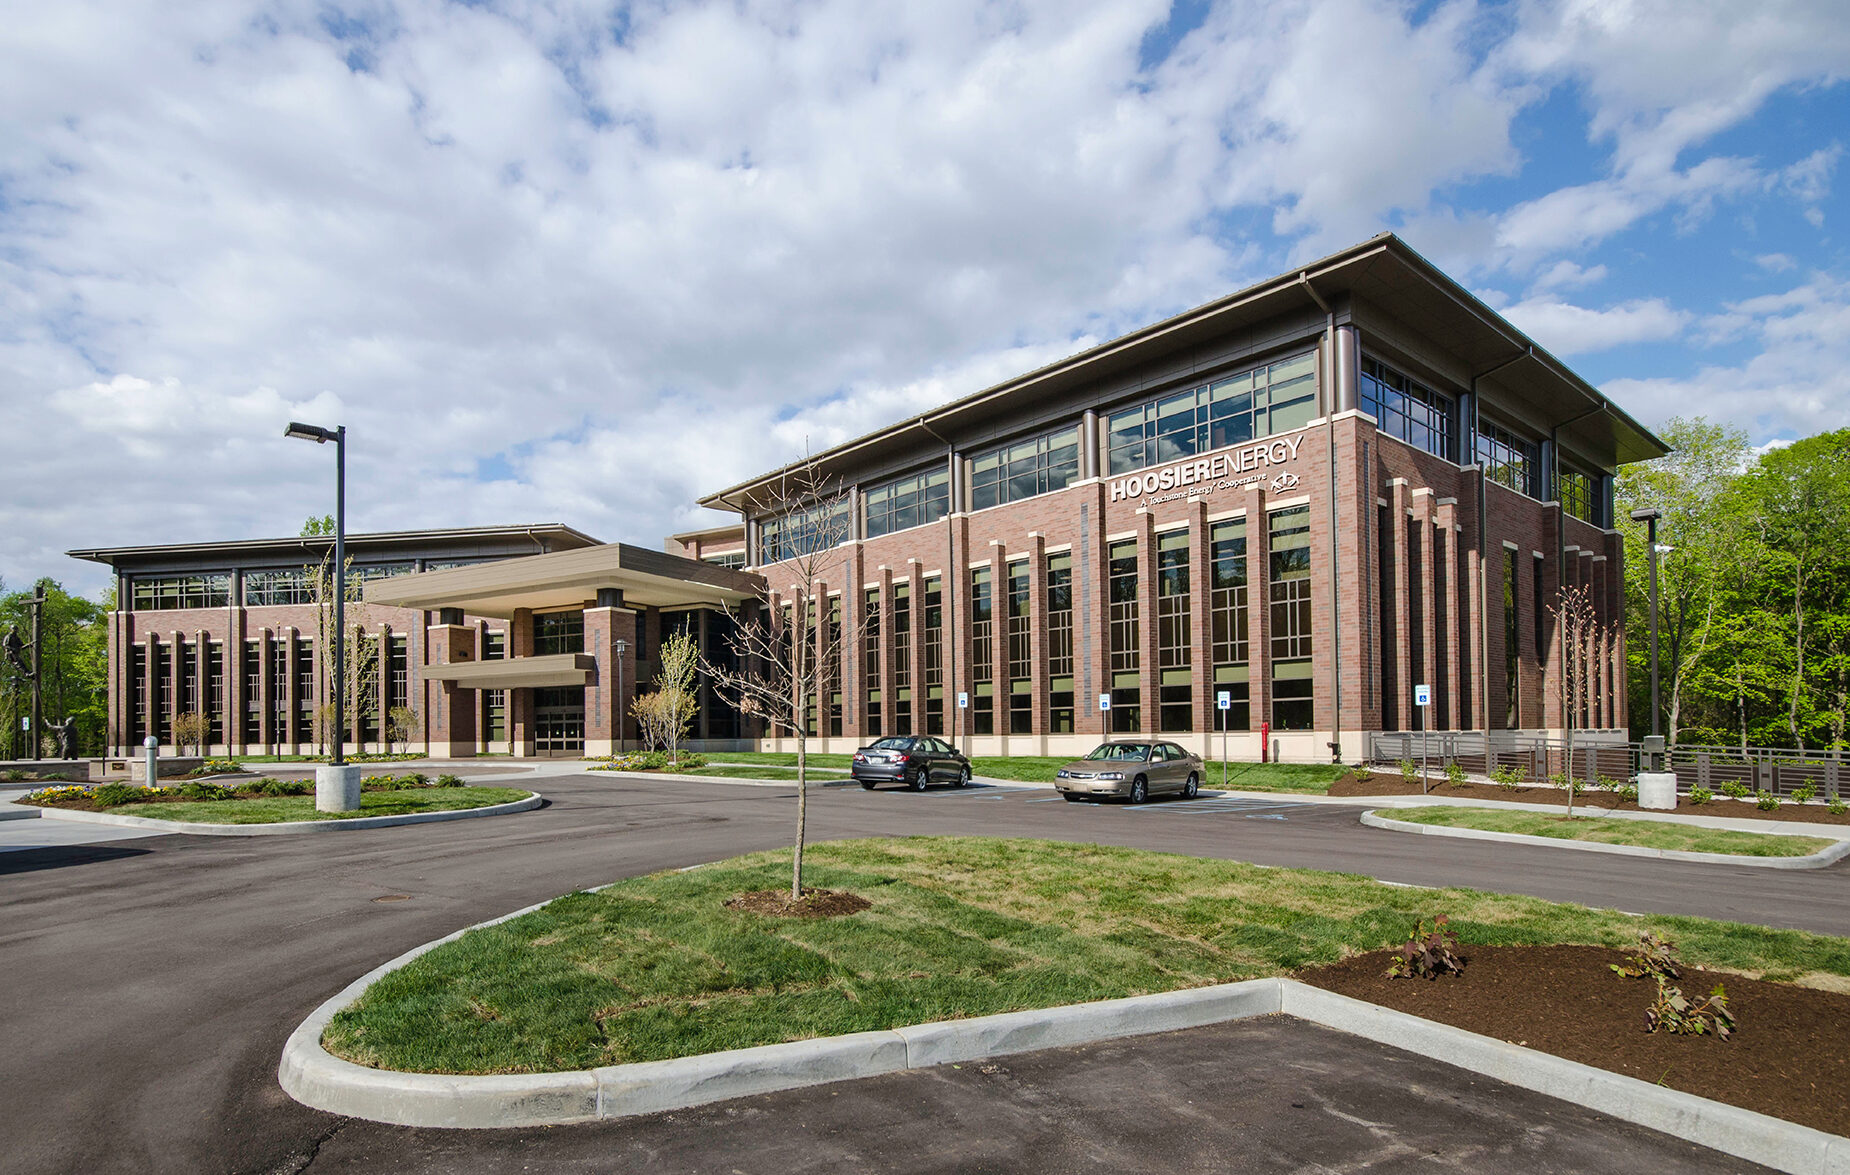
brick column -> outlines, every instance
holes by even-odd
[[[923,565],[918,559],[909,559],[905,565],[910,584],[909,626],[911,655],[910,678],[912,696],[909,709],[914,735],[924,735],[926,731],[925,699],[927,691],[925,667],[924,618],[924,582]]]
[[[624,607],[591,607],[584,610],[584,651],[595,659],[595,667],[585,690],[585,754],[608,755],[617,753],[621,747],[634,745],[629,738],[629,708],[637,692],[635,679],[636,613]],[[626,644],[620,658],[615,645],[619,639]]]
[[[182,712],[184,700],[185,638],[184,632],[176,629],[169,633],[169,653],[164,694],[164,706],[168,721],[167,746],[173,747],[173,753],[178,754],[178,744],[172,723]]]
[[[1395,477],[1388,482],[1388,524],[1385,528],[1384,541],[1391,558],[1394,595],[1393,608],[1395,630],[1392,656],[1394,666],[1392,699],[1394,706],[1393,725],[1395,730],[1410,731],[1414,727],[1412,679],[1412,653],[1415,636],[1411,630],[1410,593],[1415,587],[1408,546],[1408,512],[1411,506],[1409,485],[1405,479]]]
[[[278,655],[272,631],[264,626],[257,635],[258,669],[257,679],[258,707],[257,736],[259,746],[266,751],[276,743],[273,719],[274,700],[273,695],[273,658]]]
[[[1419,537],[1418,565],[1408,570],[1415,577],[1413,587],[1419,601],[1419,623],[1417,632],[1409,632],[1410,639],[1417,641],[1420,659],[1420,681],[1414,682],[1436,689],[1437,681],[1435,672],[1437,645],[1435,614],[1436,585],[1434,519],[1434,496],[1432,490],[1423,488],[1412,494],[1413,522]],[[1429,705],[1424,714],[1417,715],[1418,725],[1425,729],[1436,729],[1438,715],[1436,706]]]
[[[1438,650],[1443,659],[1444,675],[1444,729],[1463,730],[1461,699],[1467,679],[1462,669],[1460,632],[1462,599],[1459,582],[1463,564],[1458,554],[1460,533],[1457,527],[1457,504],[1455,499],[1445,498],[1438,501],[1436,514],[1439,530],[1445,539],[1443,592],[1445,603],[1445,629],[1438,642]]]
[[[432,706],[429,755],[441,758],[468,758],[476,755],[476,690],[463,688],[448,682],[437,682]],[[475,661],[475,631],[466,624],[439,624],[428,627],[427,640],[431,665],[442,665]]]
[[[534,691],[531,687],[511,688],[506,691],[506,718],[511,753],[517,757],[529,757],[535,754],[535,704]],[[507,658],[534,656],[534,625],[532,609],[516,609],[509,621],[506,644]]]
[[[1036,754],[1046,755],[1048,751],[1049,719],[1049,662],[1046,539],[1039,531],[1029,532],[1029,597],[1028,601],[1030,670],[1032,680],[1031,729],[1036,737]]]

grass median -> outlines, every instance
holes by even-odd
[[[527,789],[478,787],[422,788],[362,792],[360,810],[334,813],[316,811],[314,795],[244,798],[206,802],[146,802],[106,809],[115,814],[184,822],[236,825],[333,820],[472,809],[517,801],[531,794]]]
[[[788,884],[788,851],[760,853],[697,869],[629,879],[598,892],[570,894],[529,915],[464,935],[383,978],[333,1020],[322,1041],[332,1053],[362,1064],[404,1071],[486,1074],[571,1070],[1191,987],[1283,973],[1404,941],[1418,918],[1444,913],[1465,942],[1489,944],[1581,943],[1624,947],[1646,928],[1677,939],[1686,961],[1780,979],[1850,977],[1850,940],[1686,917],[1635,917],[1519,896],[1386,886],[1367,878],[1092,845],[1013,839],[921,837],[833,842],[810,846],[806,882],[867,897],[872,907],[852,916],[812,920],[780,918],[726,908],[734,894]]]
[[[1384,817],[1412,823],[1467,828],[1549,838],[1646,847],[1656,849],[1762,857],[1794,857],[1810,855],[1836,843],[1828,838],[1779,835],[1711,828],[1675,822],[1574,816],[1468,807],[1427,807],[1381,810]]]

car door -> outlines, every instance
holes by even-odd
[[[1197,772],[1199,768],[1197,759],[1191,752],[1175,744],[1170,744],[1174,763],[1175,786],[1180,790],[1185,790],[1189,775]]]
[[[1181,749],[1173,744],[1164,742],[1159,749],[1163,758],[1162,769],[1163,791],[1180,791],[1186,776],[1186,763]]]
[[[940,782],[948,777],[948,756],[950,749],[943,741],[933,738],[927,738],[925,742],[929,749],[931,778]]]

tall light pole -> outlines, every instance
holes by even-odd
[[[623,659],[627,649],[627,642],[621,638],[615,642],[616,674],[616,712],[615,719],[619,742],[618,755],[623,754],[626,748],[626,709],[624,705],[624,692]]]
[[[323,444],[331,441],[336,444],[337,488],[334,565],[335,590],[334,677],[334,721],[333,741],[328,772],[317,769],[317,807],[322,810],[351,811],[359,807],[359,772],[357,767],[349,767],[344,761],[345,707],[344,606],[346,577],[345,572],[344,537],[345,425],[329,429],[291,421],[284,436]]]
[[[1661,737],[1661,716],[1659,694],[1659,602],[1658,579],[1657,525],[1662,512],[1654,508],[1646,508],[1631,512],[1632,521],[1645,523],[1647,527],[1649,578],[1650,641],[1649,650],[1651,733],[1654,740]],[[1661,766],[1661,760],[1653,765]]]

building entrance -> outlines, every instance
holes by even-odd
[[[579,686],[536,688],[534,703],[535,753],[540,755],[562,753],[582,754],[584,747],[585,715],[584,687]]]

